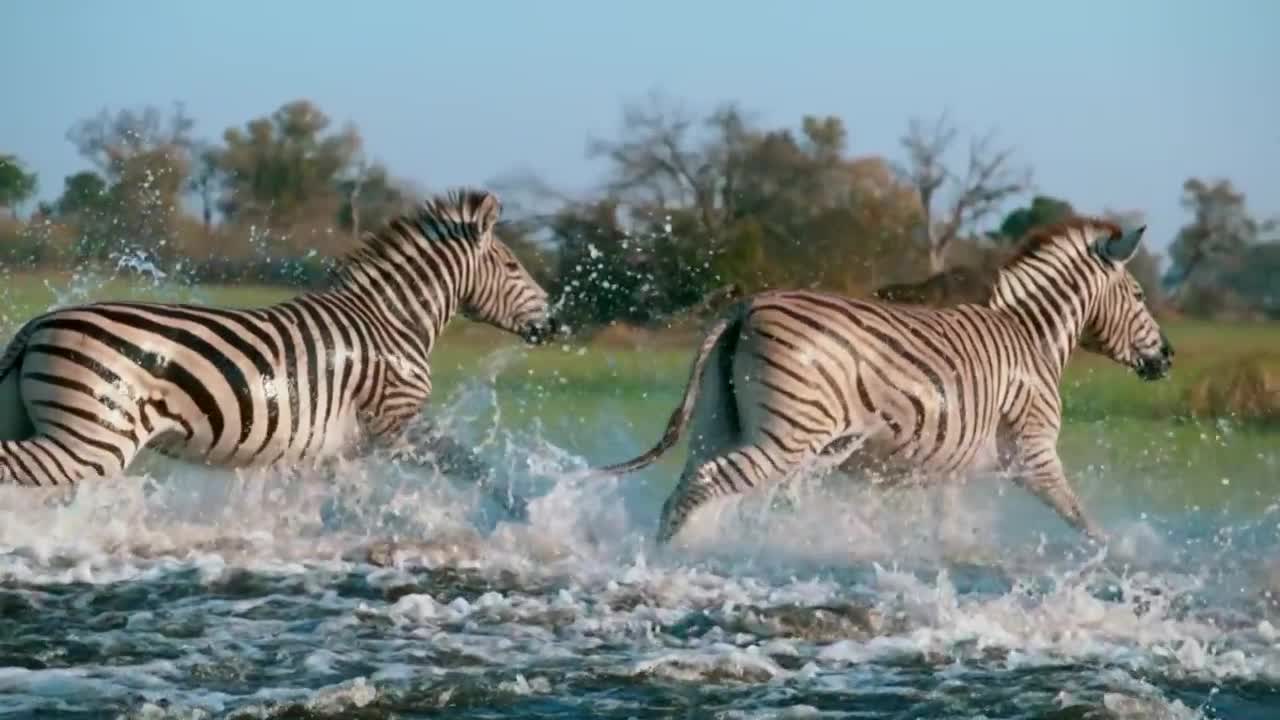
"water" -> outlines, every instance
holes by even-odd
[[[366,460],[329,475],[239,474],[157,464],[145,476],[81,487],[71,498],[6,488],[0,495],[0,713],[13,717],[719,717],[1264,718],[1280,713],[1280,511],[1263,511],[1240,521],[1214,513],[1150,515],[1125,507],[1105,515],[1117,539],[1105,554],[1078,542],[1021,493],[978,481],[951,499],[937,529],[924,492],[879,493],[838,483],[802,482],[787,495],[732,503],[693,526],[689,547],[658,552],[648,543],[662,495],[638,479],[577,484],[564,478],[584,462],[530,435],[507,435],[495,452],[519,490],[533,495],[528,523],[506,522],[488,497],[425,471]]]
[[[931,491],[880,492],[810,477],[784,492],[727,504],[690,526],[690,547],[658,551],[648,543],[677,458],[635,477],[585,483],[567,479],[587,461],[619,460],[655,434],[684,378],[640,395],[583,399],[559,382],[515,398],[495,398],[494,382],[515,351],[502,351],[466,365],[467,385],[440,398],[431,416],[483,452],[517,491],[532,498],[528,523],[506,521],[490,497],[425,470],[369,459],[324,474],[229,473],[157,461],[139,466],[127,480],[84,485],[71,494],[0,487],[0,715],[7,717],[249,718],[514,717],[1270,718],[1280,716],[1280,518],[1273,485],[1280,449],[1261,436],[1136,428],[1130,423],[1071,427],[1064,451],[1086,505],[1116,538],[1105,553],[1081,543],[1056,517],[1018,490],[982,481],[946,497],[938,516]],[[1169,443],[1202,442],[1196,451],[1169,454]],[[1201,465],[1184,464],[1184,455],[1214,459]]]

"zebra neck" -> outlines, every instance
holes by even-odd
[[[323,293],[348,308],[354,321],[363,323],[373,336],[380,339],[380,344],[407,349],[411,346],[425,357],[447,325],[457,313],[460,303],[457,291],[449,287],[405,287],[403,283],[392,283],[389,278],[349,277],[341,278],[336,287]]]
[[[1083,333],[1084,321],[1093,298],[1081,296],[1078,283],[1067,281],[1063,278],[1028,272],[1017,266],[1000,270],[987,307],[1005,315],[1031,338],[1034,349],[1044,355],[1059,378],[1064,370],[1071,353],[1078,344]]]

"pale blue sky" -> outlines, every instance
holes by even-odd
[[[70,124],[103,108],[184,100],[207,138],[297,98],[311,98],[336,120],[357,122],[371,155],[427,187],[483,182],[511,169],[532,168],[556,184],[582,190],[601,178],[601,167],[585,160],[585,138],[614,131],[622,103],[656,88],[704,108],[735,99],[770,124],[796,125],[804,113],[840,115],[849,127],[852,151],[899,157],[898,138],[912,114],[932,116],[946,107],[958,124],[977,131],[993,127],[1034,166],[1039,189],[1071,199],[1083,211],[1138,208],[1147,212],[1152,237],[1164,245],[1184,220],[1178,189],[1186,176],[1230,177],[1247,192],[1255,214],[1280,214],[1280,0],[1077,0],[1073,2],[796,0],[792,2],[517,0],[478,2],[338,2],[331,0],[114,1],[8,0],[0,4],[0,62],[3,72],[0,152],[15,152],[41,174],[42,198],[58,194],[64,176],[84,166],[64,136]]]

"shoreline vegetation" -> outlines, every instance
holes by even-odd
[[[1161,320],[1177,351],[1177,361],[1171,377],[1158,383],[1142,383],[1127,369],[1083,351],[1074,354],[1063,381],[1064,417],[1069,421],[1128,417],[1157,420],[1224,419],[1280,431],[1280,322],[1203,320],[1172,316]],[[657,395],[678,393],[687,380],[688,365],[711,311],[678,314],[665,322],[644,326],[622,322],[611,323],[550,349],[528,349],[494,380],[499,387],[532,383],[571,384],[573,390],[597,392],[622,386]],[[54,272],[50,273],[12,273],[0,279],[0,332],[6,339],[25,321],[53,306],[107,299],[150,300],[245,307],[269,304],[298,295],[303,289],[280,285],[184,285],[133,277]],[[451,324],[434,352],[433,371],[445,385],[463,378],[459,370],[477,356],[507,347],[520,347],[507,334],[459,317]]]

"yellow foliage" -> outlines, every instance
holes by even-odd
[[[1280,352],[1259,352],[1253,354],[1220,362],[1205,369],[1197,381],[1188,388],[1187,404],[1193,414],[1204,417],[1231,417],[1247,421],[1280,422]]]

